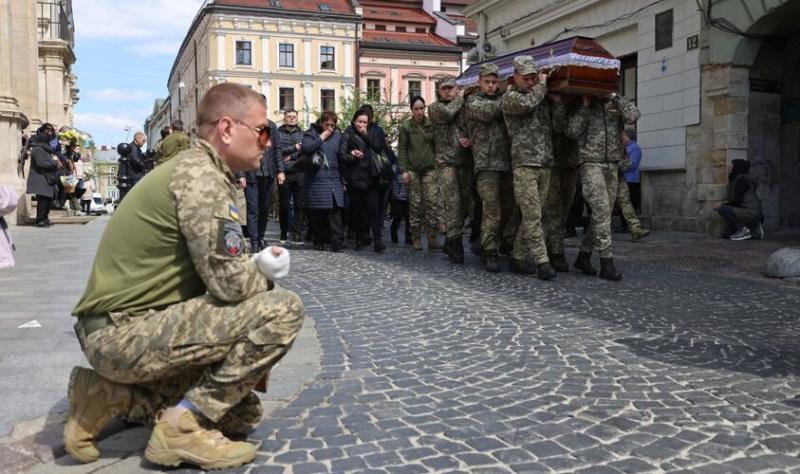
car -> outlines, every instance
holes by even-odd
[[[102,196],[98,193],[94,193],[90,202],[89,210],[89,214],[100,215],[105,214],[108,212],[103,204],[103,200]]]

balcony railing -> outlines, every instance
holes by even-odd
[[[39,38],[44,39],[59,39],[68,43],[70,47],[74,47],[74,33],[72,24],[65,10],[63,0],[37,0],[38,15],[37,20]]]

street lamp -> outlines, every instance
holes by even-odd
[[[181,120],[181,110],[182,106],[181,99],[181,94],[182,90],[186,87],[185,83],[181,80],[178,85],[178,119]]]

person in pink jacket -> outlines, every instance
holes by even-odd
[[[15,263],[13,256],[14,245],[8,230],[8,226],[3,216],[13,213],[17,206],[19,197],[14,191],[7,187],[0,186],[0,268],[13,267]]]

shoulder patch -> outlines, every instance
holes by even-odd
[[[242,255],[245,250],[245,241],[241,226],[237,222],[233,222],[225,220],[221,220],[220,223],[221,228],[219,234],[219,241],[218,250],[223,253],[230,256],[235,257]]]

